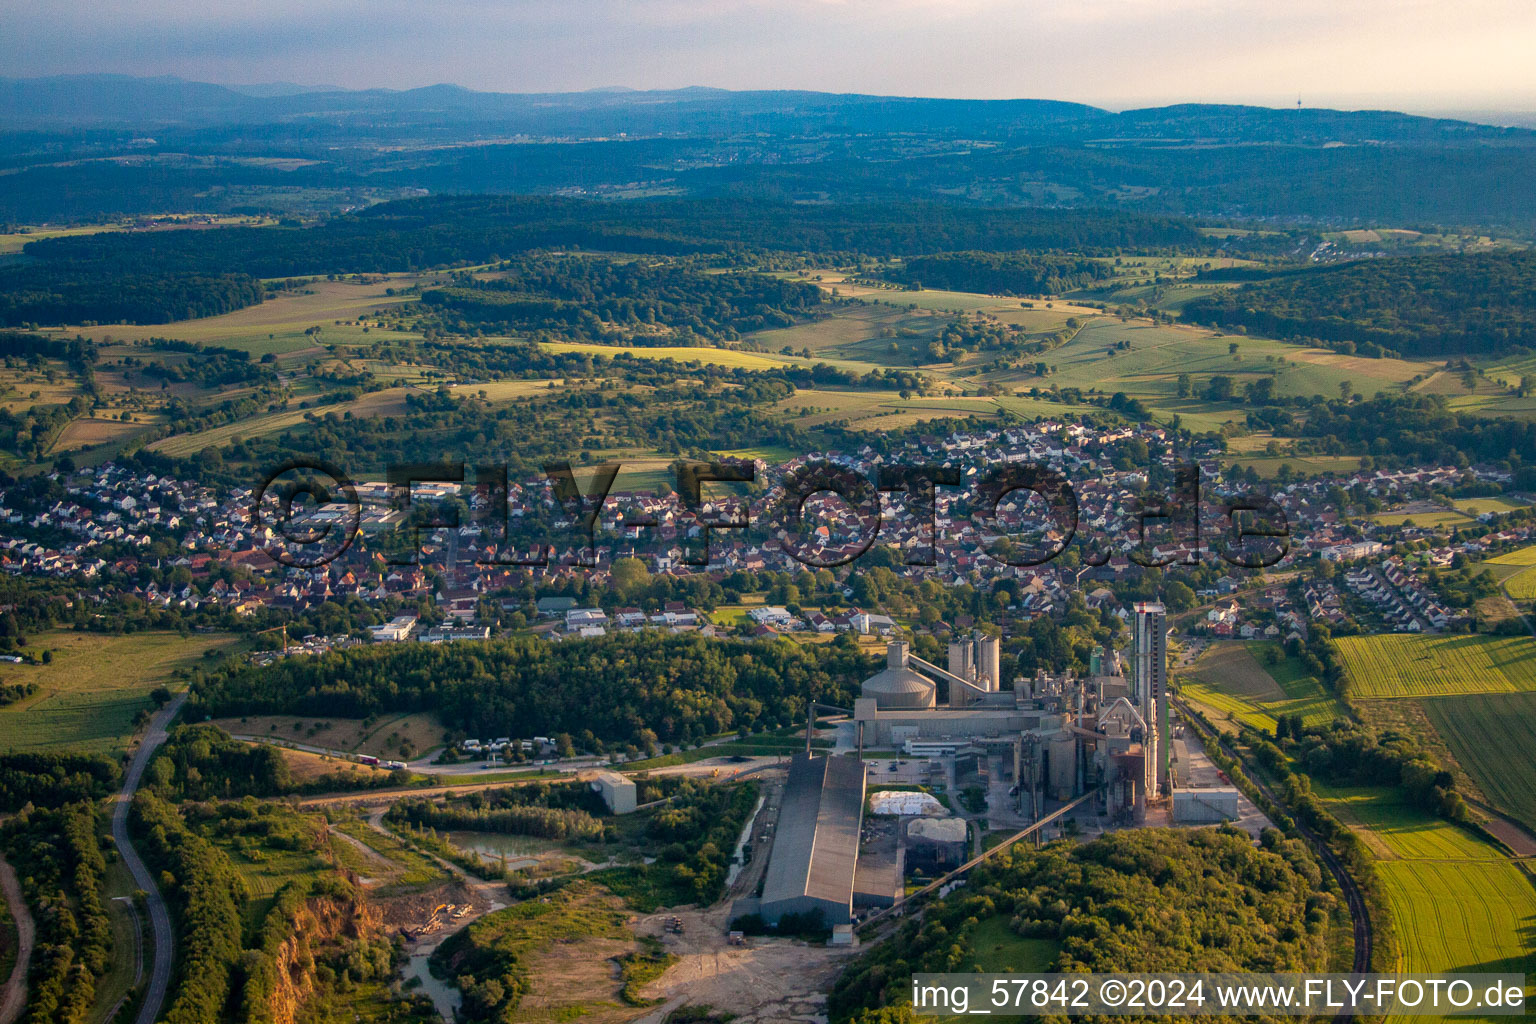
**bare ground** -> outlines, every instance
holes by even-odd
[[[682,958],[662,976],[641,990],[643,996],[665,1000],[635,1020],[637,1024],[660,1024],[672,1010],[684,1005],[706,1005],[733,1013],[738,1024],[781,1024],[826,1021],[826,995],[854,949],[816,946],[789,939],[749,939],[749,946],[730,947],[725,939],[729,903],[703,911],[677,911],[685,924],[682,936],[664,933],[665,912],[642,919],[637,932],[660,938],[666,950]]]

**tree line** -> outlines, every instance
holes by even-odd
[[[439,645],[377,645],[280,662],[263,668],[241,663],[193,673],[190,717],[265,714],[362,717],[388,711],[436,711],[446,726],[472,736],[571,734],[587,750],[602,744],[649,744],[699,739],[725,731],[787,725],[799,720],[809,699],[848,707],[858,681],[875,671],[873,661],[836,645],[801,646],[787,641],[769,644],[646,632],[553,643],[533,637]]]
[[[1318,971],[1328,963],[1328,935],[1337,900],[1322,887],[1322,872],[1303,843],[1267,829],[1257,848],[1247,833],[1225,826],[1198,830],[1142,829],[1112,833],[1088,843],[1057,842],[1036,853],[1022,843],[975,869],[965,888],[902,926],[896,935],[862,955],[838,979],[828,1001],[831,1020],[840,1024],[896,1024],[921,1020],[911,1012],[911,976],[918,972],[977,972],[983,953],[972,944],[980,924],[1001,920],[1015,940],[1046,940],[1054,951],[1046,964],[1021,943],[1012,969],[1092,973],[1171,972]]]
[[[1182,310],[1185,319],[1228,329],[1240,328],[1270,337],[1340,343],[1351,353],[1360,347],[1364,354],[1441,357],[1536,348],[1536,253],[1511,252],[1380,258],[1313,269],[1231,289],[1219,289],[1189,301]]]
[[[106,865],[97,839],[95,805],[84,799],[54,807],[28,807],[0,828],[0,841],[22,884],[37,930],[28,979],[28,999],[22,1019],[26,1024],[75,1023],[89,1021],[98,981],[110,965],[113,939],[101,887]]]

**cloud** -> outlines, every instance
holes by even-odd
[[[449,81],[484,89],[539,91],[614,85],[661,88],[700,84],[737,88],[798,88],[946,96],[1047,96],[1126,105],[1183,99],[1284,102],[1299,91],[1316,103],[1428,102],[1536,107],[1536,79],[1529,72],[1529,54],[1536,52],[1536,2],[1521,0],[1142,0],[444,0],[427,6],[415,0],[204,0],[63,0],[34,4],[0,3],[0,66],[17,75],[111,71],[232,82],[277,80],[402,87]]]

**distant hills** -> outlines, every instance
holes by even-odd
[[[901,203],[915,200],[982,207],[1094,208],[1278,225],[1444,227],[1523,237],[1536,235],[1536,130],[1385,111],[1185,104],[1115,112],[1086,104],[1040,99],[970,100],[773,90],[735,91],[703,87],[650,92],[613,87],[574,93],[508,94],[441,85],[405,90],[354,90],[276,83],[232,87],[161,77],[79,75],[32,79],[0,78],[0,223],[34,224],[164,212],[255,213],[311,217],[423,194],[531,194],[618,200],[685,196],[800,203]]]
[[[1029,137],[1074,142],[1166,144],[1258,142],[1315,145],[1331,143],[1434,144],[1498,143],[1536,145],[1536,132],[1386,111],[1348,111],[1192,104],[1114,112],[1081,103],[1034,99],[972,100],[839,94],[789,90],[735,91],[700,87],[663,91],[641,91],[615,87],[572,93],[491,93],[444,84],[406,90],[347,90],[285,83],[229,87],[168,77],[146,78],[118,75],[77,75],[26,79],[0,78],[0,124],[14,128],[210,126],[356,120],[399,127],[428,122],[540,137],[579,137],[657,135],[714,136],[745,132],[859,134],[909,132],[993,139]]]

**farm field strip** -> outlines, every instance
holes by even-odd
[[[1488,799],[1504,811],[1536,829],[1536,693],[1476,695],[1422,701],[1427,716],[1456,759]]]
[[[1336,645],[1352,685],[1351,694],[1358,699],[1437,696],[1462,694],[1536,691],[1536,641],[1528,637],[1501,637],[1481,635],[1432,635],[1390,634],[1338,638]]]
[[[1498,849],[1450,823],[1401,802],[1393,791],[1377,788],[1336,788],[1314,782],[1315,792],[1339,818],[1358,831],[1379,857],[1377,867],[1387,898],[1387,904],[1403,946],[1403,957],[1396,970],[1409,973],[1494,972],[1530,974],[1536,971],[1536,888],[1520,867]],[[1412,1017],[1392,1017],[1388,1020],[1414,1021]]]
[[[1536,544],[1501,553],[1485,560],[1485,564],[1528,566],[1536,566]]]

